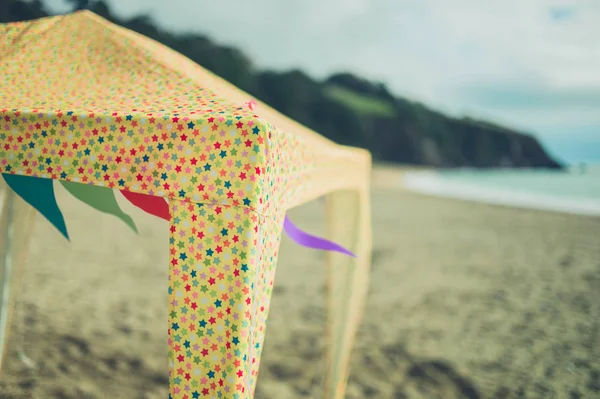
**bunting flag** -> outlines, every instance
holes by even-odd
[[[345,248],[331,241],[307,233],[300,229],[286,216],[284,220],[284,231],[293,241],[302,246],[313,249],[338,252],[354,257],[357,256]],[[244,103],[250,110],[254,111],[257,104],[256,100],[252,99]]]
[[[356,255],[345,248],[333,242],[310,234],[303,231],[293,224],[291,220],[286,215],[284,222],[284,230],[286,233],[293,241],[302,246],[314,249],[338,252],[348,255],[352,257],[356,257]]]
[[[49,179],[18,175],[8,174],[2,174],[7,185],[20,197],[36,209],[41,214],[69,241],[69,237],[63,215],[57,203],[54,192],[53,181]]]
[[[121,209],[116,199],[113,189],[105,187],[96,186],[88,184],[65,182],[61,182],[61,183],[69,193],[82,202],[101,212],[115,216],[121,220],[131,228],[136,233],[138,233],[137,227],[133,219]]]
[[[2,174],[9,187],[23,199],[37,210],[69,241],[69,236],[64,218],[55,198],[53,180],[18,175]],[[82,202],[103,213],[114,215],[130,227],[134,232],[138,233],[137,227],[133,219],[120,208],[112,189],[87,184],[67,182],[60,182],[69,193]],[[293,241],[302,246],[313,249],[338,252],[351,256],[356,257],[351,251],[331,241],[307,233],[299,228],[286,216],[284,220],[284,231]],[[168,221],[170,220],[169,206],[165,198],[121,190],[122,195],[135,206],[152,215]]]
[[[170,219],[169,207],[166,198],[131,192],[125,190],[121,190],[122,195],[135,206],[150,214],[158,217],[167,221],[171,220]]]

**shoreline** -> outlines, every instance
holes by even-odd
[[[543,194],[529,193],[512,189],[485,187],[480,187],[473,183],[449,181],[437,175],[436,170],[432,168],[379,167],[375,166],[373,172],[373,187],[386,188],[394,188],[420,195],[505,207],[583,216],[600,217],[600,200],[596,201],[590,199],[564,198]]]

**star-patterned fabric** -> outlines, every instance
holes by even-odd
[[[371,156],[363,150],[339,146],[267,107],[174,51],[136,33],[117,26],[88,11],[83,12],[20,23],[0,24],[0,172],[89,184],[167,198],[170,206],[169,323],[169,392],[172,399],[215,398],[251,398],[255,388],[275,272],[276,260],[286,210],[336,190],[352,190],[362,199],[353,211],[366,213]],[[347,360],[358,318],[339,318],[355,312],[340,306],[333,318],[345,333],[338,343],[332,331],[328,339],[343,360],[328,366],[327,374],[336,397],[343,397]],[[359,241],[358,258],[344,274],[363,275],[370,262],[370,228],[364,220],[349,227],[355,230],[350,246]]]

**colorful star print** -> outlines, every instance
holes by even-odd
[[[141,194],[168,199],[168,209],[160,204],[151,207],[170,222],[168,303],[169,397],[173,399],[212,398],[252,398],[255,389],[274,278],[277,255],[286,210],[337,189],[367,190],[371,158],[365,151],[340,147],[298,125],[265,106],[254,101],[244,104],[249,97],[168,48],[86,12],[0,26],[0,173],[29,176],[120,189],[134,204]]]

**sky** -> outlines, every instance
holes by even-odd
[[[257,68],[282,70],[300,68],[318,80],[340,71],[352,72],[366,78],[383,82],[396,94],[425,104],[454,116],[469,116],[488,120],[535,134],[552,154],[567,162],[600,162],[600,23],[600,0],[588,0],[266,0],[107,0],[118,16],[128,17],[147,12],[160,26],[173,31],[204,33],[218,43],[238,46],[249,56]],[[64,0],[45,0],[51,10],[61,12],[67,9]]]

